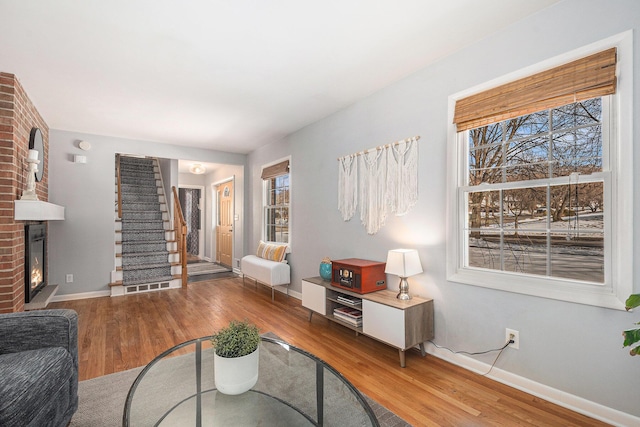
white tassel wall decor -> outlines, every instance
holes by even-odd
[[[388,151],[388,155],[387,192],[390,209],[397,217],[406,214],[417,203],[418,195],[418,146],[416,138],[411,138],[393,145]]]
[[[387,214],[386,185],[387,147],[383,147],[374,151],[362,154],[363,164],[360,204],[361,208],[361,220],[368,234],[375,234],[384,225]]]
[[[338,208],[344,221],[348,221],[352,218],[356,211],[358,203],[358,170],[357,166],[358,160],[356,155],[350,155],[338,159],[339,165],[338,192]]]
[[[386,218],[389,213],[393,213],[397,216],[404,215],[417,203],[418,195],[418,145],[419,135],[415,137],[338,158],[339,167],[338,190],[338,208],[344,221],[350,220],[359,206],[360,218],[368,234],[375,234],[385,223]],[[358,157],[362,157],[360,169],[358,171]]]

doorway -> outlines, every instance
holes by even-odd
[[[216,206],[216,260],[221,264],[233,268],[233,224],[234,214],[233,210],[234,190],[234,184],[233,179],[219,184],[214,187],[217,201]]]
[[[200,187],[179,187],[179,198],[183,213],[184,218],[187,224],[187,253],[189,259],[202,259],[204,254],[204,243],[202,221],[202,212],[204,188]]]

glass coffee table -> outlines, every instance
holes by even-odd
[[[376,416],[360,392],[336,370],[315,356],[275,338],[261,337],[259,358],[259,375],[257,384],[248,392],[234,396],[225,395],[217,391],[214,384],[214,360],[210,337],[202,337],[178,345],[164,352],[148,364],[138,376],[131,387],[126,400],[123,416],[123,426],[335,426],[379,426]]]

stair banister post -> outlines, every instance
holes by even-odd
[[[174,185],[172,189],[174,204],[174,229],[176,233],[176,239],[178,243],[178,250],[180,258],[181,268],[182,287],[186,288],[188,279],[187,272],[187,247],[186,243],[187,233],[187,225],[183,216],[177,189]]]

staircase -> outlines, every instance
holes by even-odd
[[[120,156],[119,162],[121,199],[120,219],[118,216],[118,183],[116,183],[116,270],[113,275],[111,286],[111,296],[182,287],[180,276],[181,270],[174,232],[171,228],[161,177],[156,159]],[[116,181],[118,169],[117,165],[116,170]]]

